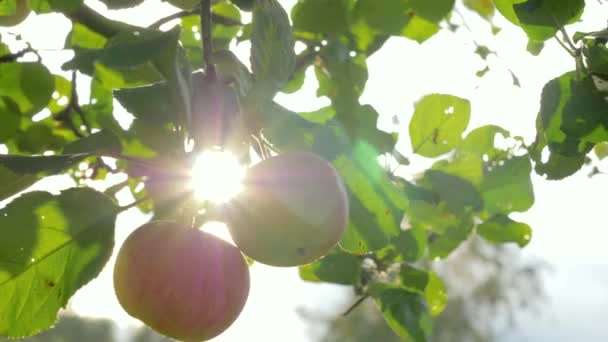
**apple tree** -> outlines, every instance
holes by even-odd
[[[578,21],[585,10],[585,0],[298,0],[289,13],[278,0],[167,0],[177,11],[145,27],[109,19],[79,0],[0,0],[0,144],[5,150],[0,159],[0,252],[0,335],[14,338],[34,335],[52,326],[72,295],[98,275],[115,249],[121,248],[115,272],[116,293],[126,311],[167,336],[190,340],[210,339],[229,327],[245,304],[250,279],[245,261],[281,266],[298,266],[302,280],[349,285],[360,299],[372,298],[392,330],[404,340],[425,341],[432,335],[432,318],[440,314],[450,298],[441,279],[423,261],[444,259],[475,234],[491,243],[527,246],[532,236],[532,228],[510,216],[533,206],[532,172],[557,180],[570,176],[589,163],[589,154],[608,156],[608,32],[603,26],[592,32],[568,32],[568,26]],[[550,81],[539,91],[542,97],[536,121],[536,141],[527,145],[521,136],[495,125],[468,127],[473,102],[451,94],[431,93],[418,100],[407,131],[388,132],[378,129],[378,111],[360,100],[368,79],[367,60],[394,36],[423,43],[441,30],[459,30],[451,18],[462,10],[484,18],[492,31],[494,16],[503,16],[527,35],[530,54],[539,53],[547,40],[556,39],[573,58],[573,70]],[[30,15],[40,16],[60,13],[72,23],[62,48],[73,53],[55,74],[37,49],[11,30]],[[228,155],[246,168],[241,190],[224,199],[195,197],[197,177],[206,190],[227,173],[217,158],[197,166],[196,161],[211,154]],[[276,94],[300,92],[310,70],[318,83],[316,96],[329,99],[329,105],[308,113],[276,103]],[[150,215],[152,222],[137,229],[122,247],[113,245],[116,216],[135,206]],[[77,186],[56,193],[27,190],[36,182],[51,175],[70,175]],[[198,229],[211,219],[226,222],[237,246],[227,244]],[[428,170],[407,180],[399,175],[395,167],[422,159],[430,161]],[[101,0],[110,11],[127,8],[135,12],[144,0]],[[121,106],[135,118],[129,125],[121,125],[114,114]],[[127,188],[134,202],[120,207],[115,193]],[[398,141],[409,143],[416,157],[402,155],[395,147]],[[250,45],[248,60],[235,52],[236,45],[246,42]],[[485,59],[493,51],[479,44],[474,52]],[[105,179],[123,174],[125,181],[108,185]],[[494,144],[498,135],[510,142],[507,147]],[[79,96],[85,86],[90,97]],[[19,49],[7,41],[21,41]]]

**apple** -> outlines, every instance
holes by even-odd
[[[310,263],[325,255],[340,240],[348,221],[348,199],[344,184],[334,167],[327,161],[312,153],[296,151],[274,156],[254,165],[248,170],[243,183],[243,190],[224,209],[224,219],[227,223],[232,237],[237,246],[249,257],[261,263],[274,266],[295,266]]]
[[[7,27],[15,26],[21,23],[27,18],[31,11],[30,3],[29,0],[16,0],[16,11],[11,15],[4,16],[0,15],[0,26]]]
[[[222,333],[234,322],[242,310],[248,297],[250,282],[248,266],[241,252],[234,246],[206,232],[168,221],[157,221],[140,226],[125,241],[118,254],[114,270],[114,287],[118,300],[127,313],[143,322],[158,332],[172,338],[187,341],[202,341],[210,339]]]

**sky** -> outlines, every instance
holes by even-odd
[[[575,68],[571,57],[554,42],[549,42],[539,57],[532,56],[525,50],[526,42],[524,32],[497,16],[496,24],[503,29],[493,37],[483,20],[467,14],[467,22],[474,29],[474,39],[498,52],[498,57],[490,56],[490,71],[484,78],[476,78],[475,72],[485,67],[484,62],[475,54],[471,33],[462,30],[456,33],[443,31],[422,45],[405,39],[393,38],[378,52],[368,59],[369,79],[361,102],[373,105],[381,115],[379,126],[384,129],[401,132],[403,137],[397,146],[404,155],[412,155],[406,131],[416,100],[429,93],[447,93],[470,99],[473,107],[470,128],[486,124],[498,124],[531,142],[535,132],[534,123],[539,107],[540,90],[547,81]],[[572,341],[608,341],[608,327],[599,323],[608,313],[608,253],[604,246],[608,239],[604,188],[608,190],[608,176],[587,177],[587,172],[582,171],[562,181],[552,182],[533,174],[536,202],[528,212],[514,215],[514,219],[529,223],[534,230],[532,241],[522,252],[527,258],[544,260],[553,267],[544,276],[546,290],[549,298],[540,315],[524,315],[517,330],[503,337],[500,341]],[[213,341],[225,342],[249,340],[311,342],[310,324],[302,321],[297,312],[299,306],[330,315],[349,307],[347,287],[306,283],[299,280],[296,268],[275,268],[254,264],[251,269],[251,284],[250,297],[244,311],[231,328]],[[123,329],[140,324],[124,312],[115,299],[111,281],[112,258],[101,275],[76,294],[69,307],[84,316],[113,318]],[[17,29],[34,47],[44,49],[60,49],[69,30],[68,21],[58,15],[31,16]],[[85,1],[89,5],[113,18],[146,25],[175,10],[157,0],[149,0],[135,17],[130,10],[108,12],[100,1]],[[303,90],[294,95],[279,95],[276,100],[291,109],[302,111],[314,110],[327,104],[327,100],[315,98],[316,83],[310,69]],[[569,32],[593,31],[606,26],[608,4],[587,0],[587,9],[581,23],[568,28]],[[133,208],[120,216],[117,222],[116,245],[120,245],[132,230],[148,219]],[[49,50],[42,54],[54,73],[63,74],[59,66],[71,53]],[[35,188],[55,191],[72,185],[65,177],[52,177],[36,184]],[[428,161],[413,157],[414,164],[402,172],[414,174],[429,165]],[[247,62],[248,43],[237,46],[237,53]],[[508,69],[512,69],[522,83],[520,88],[514,87]],[[129,203],[131,199],[124,192],[120,198],[121,204]],[[295,0],[279,1],[288,9],[294,4]],[[391,118],[395,115],[400,119],[401,125],[392,125]],[[86,99],[88,90],[83,87],[81,98]]]

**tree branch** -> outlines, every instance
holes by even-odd
[[[89,7],[83,4],[77,10],[64,13],[66,16],[74,22],[80,23],[93,31],[107,38],[110,38],[122,32],[130,32],[145,29],[140,27],[117,21],[106,18]]]
[[[164,24],[172,20],[182,18],[187,16],[196,15],[200,14],[200,7],[195,8],[181,11],[160,19],[152,24],[148,26],[148,28],[157,29]],[[225,26],[243,26],[243,23],[237,20],[227,17],[211,13],[213,22],[221,24]]]
[[[202,33],[202,48],[203,58],[205,65],[205,72],[208,77],[212,80],[218,79],[217,78],[216,70],[212,60],[213,53],[212,34],[212,25],[211,4],[211,0],[201,0],[200,14],[200,18]]]

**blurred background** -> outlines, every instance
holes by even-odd
[[[449,297],[448,306],[435,323],[435,341],[608,341],[608,326],[602,322],[608,315],[608,263],[605,189],[608,189],[608,178],[603,173],[591,177],[589,168],[562,181],[552,182],[533,175],[536,202],[532,209],[513,218],[529,223],[534,230],[532,241],[523,251],[515,246],[492,246],[476,238],[470,241],[447,259],[429,263],[447,283]],[[461,8],[461,16],[450,19],[460,25],[465,20],[469,29],[443,30],[422,45],[406,39],[393,38],[368,60],[369,80],[361,102],[372,104],[381,115],[379,127],[388,131],[406,132],[416,99],[433,92],[453,94],[471,100],[473,111],[470,128],[493,122],[524,138],[528,144],[533,140],[541,90],[545,82],[575,68],[573,59],[555,42],[549,42],[539,57],[526,52],[527,39],[522,31],[497,15],[495,24],[502,29],[494,36],[484,20]],[[356,300],[350,288],[334,285],[305,283],[299,279],[297,268],[273,268],[255,263],[251,269],[252,283],[250,298],[242,314],[231,328],[213,341],[285,341],[302,342],[375,341],[390,342],[399,340],[386,325],[371,300],[364,302],[347,315],[342,315]],[[73,341],[167,341],[128,316],[115,299],[111,280],[112,258],[101,275],[76,294],[54,328],[24,341],[64,342]],[[52,72],[68,76],[59,66],[71,57],[71,52],[62,50],[65,36],[70,30],[69,22],[59,15],[30,16],[23,24],[11,30],[40,50],[45,63]],[[159,0],[148,0],[136,10],[108,11],[101,2],[86,0],[87,4],[109,17],[145,26],[178,10]],[[300,92],[292,95],[279,94],[277,101],[294,111],[310,111],[328,103],[327,99],[315,98],[316,83],[312,70],[308,70],[306,83]],[[608,3],[588,0],[582,21],[568,28],[570,35],[577,31],[594,31],[606,26]],[[119,216],[115,244],[120,245],[132,230],[149,219],[134,209]],[[54,192],[74,185],[67,176],[46,178],[33,187]],[[477,42],[486,45],[498,53],[488,57],[490,70],[482,79],[475,74],[487,64],[474,52]],[[412,157],[412,164],[399,171],[406,177],[412,177],[429,165],[429,161]],[[233,47],[244,63],[248,61],[248,44],[243,43]],[[87,77],[79,74],[80,98],[88,98]],[[398,145],[401,154],[411,156],[409,139],[403,138]],[[131,119],[128,113],[118,110],[114,115],[127,126]],[[128,193],[118,194],[121,205],[132,201]],[[104,188],[123,180],[118,177],[98,186]],[[280,0],[286,9],[290,9],[297,0]],[[220,237],[226,235],[219,227],[214,229]],[[520,86],[514,86],[515,76]]]

